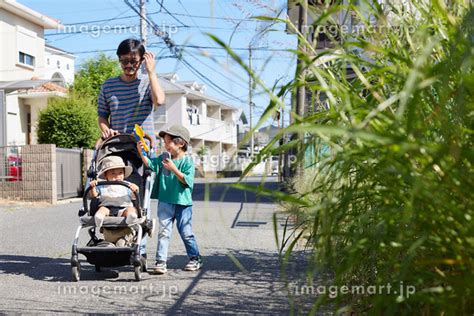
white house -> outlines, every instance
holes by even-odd
[[[241,110],[205,94],[205,86],[194,82],[179,82],[178,76],[174,73],[168,74],[160,74],[159,77],[160,84],[166,95],[165,105],[159,107],[155,112],[155,127],[156,131],[164,130],[170,126],[176,124],[184,125],[190,131],[191,141],[189,151],[194,155],[202,156],[204,172],[214,172],[224,170],[229,158],[233,156],[237,149],[237,128],[236,124],[240,118],[241,114]]]
[[[72,84],[74,80],[75,66],[75,57],[73,54],[47,44],[45,46],[45,56],[46,60],[45,65],[45,72],[44,77],[51,79],[52,82],[60,86],[65,87]]]
[[[69,83],[71,79],[70,72],[74,73],[74,60],[73,56],[57,49],[45,47],[44,29],[58,29],[61,25],[58,21],[33,10],[13,0],[0,0],[0,128],[0,146],[13,145],[36,144],[35,123],[38,117],[39,110],[47,106],[48,98],[55,96],[65,96],[66,90],[62,87],[50,81]],[[69,70],[65,68],[52,73],[47,64],[48,57],[52,61],[52,56],[58,53],[69,62]],[[60,80],[56,80],[59,76]]]

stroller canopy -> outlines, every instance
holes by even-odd
[[[120,156],[124,161],[126,165],[131,166],[136,170],[140,168],[143,164],[137,148],[137,141],[133,135],[127,134],[118,134],[107,139],[99,145],[96,149],[96,153],[95,160],[96,166],[99,166],[103,159],[109,156]]]

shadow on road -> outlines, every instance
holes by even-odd
[[[0,255],[0,273],[16,275],[23,275],[31,278],[35,280],[54,282],[62,281],[67,282],[71,281],[71,267],[69,259],[61,258],[36,257],[32,256],[12,255]],[[81,265],[81,280],[101,280],[114,279],[118,277],[118,272],[111,270],[105,270],[99,273],[95,273],[95,267],[86,263]],[[132,271],[131,265],[128,270]]]
[[[194,183],[193,198],[194,201],[210,201],[254,203],[276,203],[272,198],[259,195],[254,192],[229,187],[237,182],[232,182],[203,183]],[[245,185],[255,186],[255,188],[260,187],[273,191],[280,190],[280,184],[276,182],[271,182],[263,183],[257,181],[253,182],[245,182]]]
[[[204,257],[204,266],[193,279],[186,289],[181,289],[179,298],[165,314],[178,314],[191,311],[197,314],[207,314],[232,313],[268,313],[270,309],[272,313],[288,313],[289,305],[285,284],[281,278],[279,258],[277,252],[257,251],[230,251],[226,253],[217,253],[209,254]],[[288,265],[286,274],[292,278],[299,277],[304,270],[300,260]],[[185,265],[188,260],[186,256],[174,256],[167,262],[170,269],[179,269]],[[214,284],[211,287],[207,286],[203,289],[204,284]],[[229,282],[234,285],[229,288]],[[219,286],[225,282],[226,286]],[[214,302],[209,305],[205,302]]]
[[[179,286],[179,291],[171,296],[164,296],[165,291],[153,291],[142,294],[139,300],[135,300],[133,306],[116,306],[117,302],[113,295],[104,294],[100,296],[102,308],[109,312],[134,313],[138,310],[145,313],[186,314],[257,313],[288,314],[290,307],[285,282],[281,279],[279,259],[277,252],[242,250],[236,251],[228,249],[224,251],[218,250],[208,253],[204,258],[204,266],[199,272],[190,272],[180,271],[187,262],[188,258],[184,255],[172,256],[168,262],[169,273],[163,276],[148,275],[145,281],[137,283],[132,281],[118,278],[118,271],[109,270],[97,273],[92,265],[82,263],[83,271],[80,280],[95,280],[102,281],[101,286],[129,281],[130,286],[141,283],[162,287]],[[67,282],[71,281],[69,260],[64,258],[54,258],[14,255],[0,255],[0,272],[9,275],[22,275],[37,280],[52,282]],[[301,264],[302,260],[296,260],[294,264],[288,265],[287,274],[290,278],[297,278],[305,269]],[[76,304],[72,303],[63,307],[78,311]],[[81,297],[79,292],[78,296],[70,296],[76,298]]]

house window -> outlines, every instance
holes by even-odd
[[[158,124],[166,124],[167,122],[167,115],[166,106],[158,106],[154,112],[154,122]]]
[[[35,65],[35,57],[25,53],[21,52],[19,52],[19,63],[20,63],[32,66],[34,67]]]
[[[70,68],[68,63],[66,66],[67,71],[68,70],[70,69]]]
[[[191,125],[200,125],[200,118],[199,116],[197,107],[194,105],[188,105],[186,110],[187,110],[189,120]]]
[[[57,68],[60,69],[60,62],[58,59],[57,64]]]
[[[47,65],[50,65],[50,60],[51,59],[47,58]]]
[[[54,73],[51,79],[52,82],[60,86],[65,87],[66,85],[65,79],[64,78],[62,74],[58,72],[57,72],[55,73]]]

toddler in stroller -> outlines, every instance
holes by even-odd
[[[151,235],[154,229],[154,221],[150,217],[150,196],[155,174],[144,166],[138,152],[136,139],[133,135],[125,134],[120,134],[111,137],[97,145],[95,155],[88,173],[89,178],[93,179],[84,193],[83,202],[83,207],[79,212],[81,225],[77,228],[72,248],[71,263],[73,280],[77,282],[80,278],[80,265],[78,254],[84,255],[89,263],[95,265],[96,271],[100,271],[101,267],[113,267],[129,265],[134,266],[135,278],[138,282],[141,278],[141,271],[146,270],[146,260],[140,256],[140,246],[146,234]],[[90,239],[85,247],[78,247],[80,231],[84,228],[88,228]],[[96,181],[97,176],[105,176],[105,181]],[[103,232],[103,238],[99,238],[99,232]],[[101,167],[97,173],[97,166]]]
[[[99,200],[99,207],[94,216],[96,227],[99,228],[102,226],[105,216],[121,216],[126,217],[126,223],[130,224],[136,221],[138,217],[137,212],[132,203],[134,196],[139,190],[137,185],[129,182],[125,182],[129,185],[129,189],[122,186],[112,185],[102,186],[97,188],[98,180],[94,180],[90,182],[90,196]],[[106,181],[123,181],[131,175],[133,168],[127,165],[126,167],[121,157],[116,156],[109,156],[104,159],[101,164],[101,169],[98,175],[99,178],[105,178]]]

